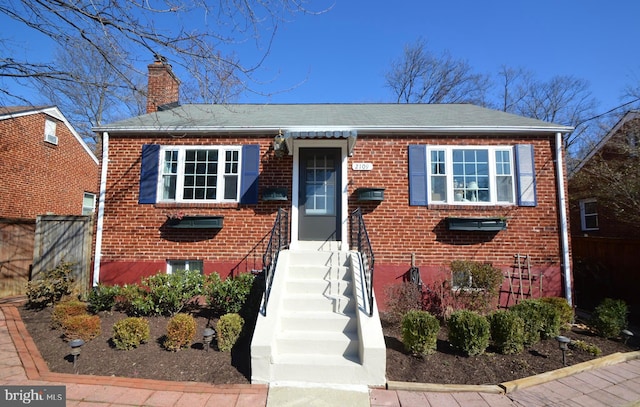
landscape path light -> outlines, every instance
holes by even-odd
[[[566,362],[566,358],[565,354],[568,349],[568,346],[570,342],[570,339],[564,336],[557,336],[555,339],[558,341],[560,350],[562,351],[562,358],[563,366],[567,366]]]
[[[73,362],[74,372],[76,369],[76,365],[78,356],[80,355],[81,347],[85,344],[84,340],[80,339],[74,339],[69,342],[69,346],[71,347],[71,354],[73,358]]]
[[[628,340],[635,335],[630,331],[626,329],[621,330],[621,334],[623,338],[623,342],[626,346]]]
[[[215,330],[209,327],[208,327],[204,329],[203,336],[203,341],[205,345],[206,350],[209,351],[210,345],[212,341],[215,334]]]

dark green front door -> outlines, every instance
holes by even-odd
[[[340,205],[341,165],[341,148],[300,148],[300,156],[299,215],[299,240],[314,241],[341,240],[340,231],[340,217],[341,209]]]

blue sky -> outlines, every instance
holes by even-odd
[[[268,95],[246,93],[238,102],[257,103],[370,102],[391,102],[394,98],[385,86],[384,75],[393,60],[401,56],[404,45],[423,37],[429,49],[437,54],[447,49],[455,58],[465,59],[478,72],[496,74],[501,65],[529,69],[540,79],[547,79],[555,75],[571,75],[589,81],[593,94],[599,102],[598,112],[604,112],[625,102],[620,98],[624,85],[640,81],[640,54],[636,46],[640,33],[640,2],[633,0],[547,0],[529,1],[513,0],[391,1],[369,0],[337,0],[330,11],[320,15],[296,15],[279,28],[272,50],[256,77],[265,83],[250,86]],[[0,17],[0,38],[11,38],[22,45],[26,53],[43,56],[49,52],[51,46],[37,36],[23,35]],[[247,45],[236,48],[240,58],[250,64],[260,54]],[[312,2],[310,8],[321,9],[331,1]]]

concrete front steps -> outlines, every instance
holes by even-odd
[[[266,316],[261,313],[256,324],[251,348],[252,366],[252,383],[297,382],[322,384],[363,385],[379,386],[385,384],[386,352],[379,318],[376,307],[372,318],[368,314],[369,305],[364,299],[358,253],[305,247],[295,251],[285,250],[280,253],[269,300]]]

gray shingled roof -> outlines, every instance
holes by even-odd
[[[217,105],[189,104],[172,109],[144,115],[98,127],[93,130],[115,133],[174,131],[197,132],[287,130],[313,130],[346,129],[364,132],[427,132],[432,131],[481,132],[485,131],[500,132],[518,132],[522,131],[549,132],[570,132],[571,127],[546,122],[467,104],[264,104],[235,104]]]

